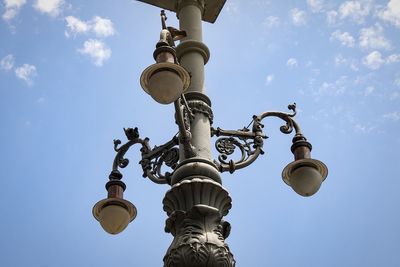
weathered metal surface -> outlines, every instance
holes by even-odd
[[[194,178],[190,180],[185,180],[173,186],[167,193],[163,201],[165,210],[169,217],[166,222],[165,231],[170,233],[175,237],[164,258],[164,267],[231,267],[235,266],[235,261],[225,240],[229,236],[230,230],[230,224],[222,220],[222,217],[227,214],[231,206],[231,199],[226,191],[220,184],[210,180],[202,178]]]

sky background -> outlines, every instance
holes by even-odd
[[[288,104],[296,102],[299,110],[296,117],[309,141],[313,144],[313,158],[324,161],[329,169],[328,177],[317,194],[309,198],[300,197],[281,180],[281,171],[293,158],[290,151],[291,137],[279,133],[281,122],[273,119],[265,120],[265,133],[270,137],[265,144],[266,154],[249,167],[234,174],[223,174],[223,183],[233,197],[233,206],[226,220],[232,224],[231,236],[227,240],[239,267],[265,266],[300,267],[400,266],[400,178],[399,164],[400,134],[400,0],[381,1],[375,0],[331,1],[324,0],[285,1],[228,0],[215,24],[204,23],[204,41],[211,49],[211,58],[206,67],[206,89],[213,102],[215,128],[238,129],[249,124],[252,115],[269,110],[285,110]],[[162,200],[168,185],[155,185],[142,177],[138,147],[129,153],[131,164],[123,171],[127,189],[124,196],[138,207],[138,216],[123,233],[113,236],[106,234],[91,214],[92,205],[107,195],[104,188],[114,157],[113,138],[125,139],[123,127],[139,127],[142,137],[149,136],[152,145],[164,144],[177,132],[172,107],[156,104],[139,86],[140,73],[153,62],[152,53],[160,32],[159,9],[136,1],[2,0],[0,6],[0,144],[1,150],[0,267],[162,266],[162,258],[173,237],[163,231],[166,215],[162,210]],[[179,25],[174,15],[168,12],[168,25]]]

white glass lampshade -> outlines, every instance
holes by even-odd
[[[123,231],[128,225],[136,216],[137,212],[135,206],[131,203],[123,199],[115,198],[108,198],[100,201],[95,205],[93,209],[93,213],[94,217],[98,220],[103,229],[108,233],[115,235]]]
[[[118,205],[111,205],[104,207],[100,212],[99,217],[99,221],[103,229],[107,232],[111,234],[117,234],[123,231],[128,225],[130,221],[130,215],[128,211],[124,208]]]
[[[157,102],[163,104],[168,104],[172,103],[178,99],[188,88],[190,84],[190,75],[184,68],[179,65],[173,63],[166,62],[162,63],[157,63],[150,66],[144,70],[141,76],[140,80],[142,88]]]
[[[326,179],[328,172],[328,170],[325,164],[320,161],[313,159],[302,159],[293,162],[286,166],[282,174],[283,180],[297,193],[302,196],[306,197],[314,195],[319,189],[322,183]]]
[[[153,99],[159,103],[164,104],[169,104],[173,102],[179,98],[183,92],[183,82],[179,75],[173,71],[169,70],[161,70],[156,72],[149,78],[148,85],[148,90]]]

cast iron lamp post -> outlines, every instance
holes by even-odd
[[[249,126],[239,130],[227,130],[212,127],[213,117],[210,99],[206,96],[204,88],[204,66],[207,62],[210,54],[208,48],[202,41],[201,21],[215,22],[226,0],[139,0],[147,3],[176,12],[180,22],[180,30],[166,26],[165,12],[161,12],[162,31],[154,53],[156,63],[143,71],[140,81],[142,87],[153,99],[162,104],[175,103],[175,120],[180,132],[166,143],[160,146],[151,147],[148,138],[140,138],[137,128],[124,129],[128,141],[124,144],[119,140],[114,140],[114,148],[117,153],[113,163],[113,167],[106,186],[108,197],[100,201],[93,207],[93,214],[105,231],[111,234],[119,234],[136,216],[136,207],[122,197],[126,187],[119,169],[127,166],[130,162],[124,155],[135,144],[140,144],[142,158],[140,162],[143,172],[143,176],[158,184],[168,184],[170,188],[163,199],[163,208],[168,217],[165,230],[175,237],[164,258],[164,266],[173,267],[229,267],[235,265],[235,261],[225,241],[230,232],[230,224],[222,219],[231,209],[231,199],[227,191],[223,188],[220,173],[227,171],[231,173],[248,166],[263,154],[264,135],[262,120],[268,117],[276,117],[283,120],[284,124],[280,129],[281,133],[289,134],[295,131],[291,148],[295,159],[283,169],[282,175],[284,182],[292,187],[294,191],[303,196],[310,196],[317,192],[328,173],[327,167],[320,161],[311,158],[311,145],[303,135],[299,126],[293,118],[296,114],[296,104],[288,105],[290,113],[278,112],[265,112],[253,118]],[[211,138],[218,137],[214,146],[220,155],[214,161],[211,153]],[[169,167],[172,172],[162,172],[163,165]],[[180,40],[180,45],[174,46],[176,40]],[[240,155],[238,160],[231,159],[236,155]]]

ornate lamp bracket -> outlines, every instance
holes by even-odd
[[[288,106],[288,109],[292,111],[292,113],[278,112],[273,111],[269,112],[265,112],[257,116],[254,115],[250,124],[242,129],[238,130],[224,130],[218,127],[217,129],[211,127],[211,136],[221,137],[216,140],[215,147],[220,154],[216,163],[221,173],[228,171],[231,173],[239,169],[245,168],[254,162],[259,156],[264,153],[263,147],[264,143],[264,139],[268,138],[263,132],[264,125],[262,124],[262,120],[268,117],[276,117],[281,119],[287,123],[280,127],[280,131],[285,134],[291,134],[294,128],[296,133],[295,138],[306,140],[302,134],[299,126],[293,118],[296,114],[296,103]],[[241,155],[238,160],[229,159],[237,150],[238,149]]]
[[[173,172],[162,172],[162,166],[165,165],[175,171],[175,169],[179,160],[179,149],[177,146],[179,143],[177,136],[175,136],[169,141],[163,145],[152,148],[149,143],[149,138],[140,139],[139,136],[138,128],[124,128],[125,134],[128,140],[125,144],[121,145],[122,141],[118,139],[114,140],[114,149],[117,153],[114,159],[112,170],[112,173],[119,173],[119,168],[123,168],[127,167],[129,163],[129,159],[125,158],[125,155],[132,146],[139,143],[142,146],[140,150],[142,155],[142,160],[138,163],[142,166],[143,172],[143,177],[148,178],[153,182],[157,184],[170,184],[170,178]]]

